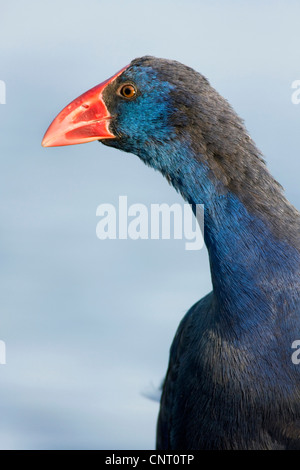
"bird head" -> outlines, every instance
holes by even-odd
[[[248,135],[241,120],[229,104],[209,83],[205,77],[191,68],[178,62],[149,56],[144,56],[133,61],[112,77],[81,95],[64,108],[53,121],[46,132],[42,142],[44,147],[78,144],[98,140],[104,144],[138,155],[145,163],[160,171],[187,200],[195,200],[194,194],[200,189],[211,194],[223,194],[229,189],[235,193],[242,193],[256,181],[258,185],[261,180],[261,169],[263,162],[255,145]]]
[[[207,109],[212,89],[204,77],[190,68],[175,61],[147,56],[134,60],[111,78],[96,86],[74,100],[61,111],[49,127],[42,141],[44,147],[78,144],[98,140],[107,145],[136,154],[148,164],[166,172],[172,150],[181,146],[181,150],[188,145],[188,141],[192,141],[196,132],[198,146],[205,143],[199,127],[201,112],[204,112],[202,123],[207,127],[207,120],[212,116]],[[217,107],[213,99],[210,104]]]

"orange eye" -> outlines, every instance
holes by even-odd
[[[119,94],[123,97],[127,99],[131,99],[135,97],[136,93],[136,90],[134,86],[130,84],[124,84],[119,90]]]

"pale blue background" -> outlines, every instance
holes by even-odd
[[[159,174],[144,166],[137,157],[104,147],[97,142],[71,147],[43,149],[39,143],[51,120],[70,100],[113,74],[136,57],[147,54],[178,60],[202,72],[245,120],[249,132],[265,155],[270,169],[284,186],[291,201],[300,208],[299,163],[300,135],[299,131],[300,107],[291,103],[291,83],[299,78],[300,6],[299,1],[146,1],[12,0],[1,2],[0,21],[0,77],[7,85],[7,104],[0,106],[0,139],[1,157],[0,184],[1,326],[0,337],[7,345],[7,364],[0,366],[0,448],[5,449],[153,449],[158,404],[145,398],[141,393],[152,385],[159,385],[166,371],[169,347],[178,324],[187,309],[210,290],[209,266],[205,249],[197,253],[184,251],[184,241],[101,241],[96,238],[96,207],[102,203],[117,203],[119,195],[128,195],[128,203],[180,202],[180,198]]]

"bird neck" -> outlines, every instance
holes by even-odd
[[[252,322],[261,322],[262,316],[270,316],[271,298],[277,303],[281,286],[293,285],[299,274],[299,214],[289,203],[282,194],[281,188],[271,176],[262,160],[258,158],[258,165],[254,172],[259,172],[260,178],[256,179],[255,189],[248,181],[239,181],[240,192],[234,190],[234,181],[231,185],[225,185],[199,156],[191,155],[187,159],[182,146],[180,152],[174,157],[165,175],[186,200],[193,205],[204,204],[204,238],[209,254],[214,297],[219,311],[225,317],[235,324],[239,323],[243,316],[248,328],[249,311],[253,312],[253,303],[258,311],[253,313]],[[244,173],[249,176],[254,169],[251,168]],[[239,322],[233,320],[234,315],[239,316]],[[253,166],[257,161],[249,158]],[[180,162],[176,167],[174,161]]]

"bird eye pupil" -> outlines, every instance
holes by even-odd
[[[136,94],[136,90],[134,86],[132,85],[123,85],[119,90],[119,94],[124,97],[128,99],[129,99],[133,98]]]

